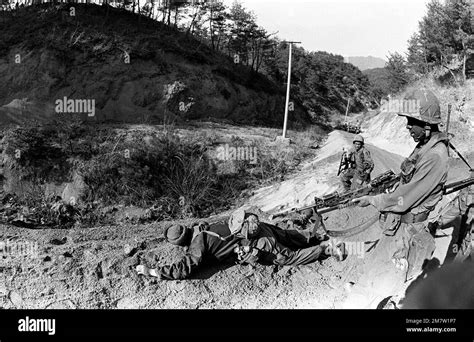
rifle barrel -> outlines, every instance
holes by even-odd
[[[270,219],[288,215],[288,214],[301,212],[308,209],[313,209],[317,211],[317,213],[322,214],[339,209],[355,206],[355,203],[351,202],[354,199],[369,194],[374,191],[378,193],[385,186],[392,187],[394,183],[399,181],[399,175],[395,175],[393,171],[389,170],[374,178],[371,183],[362,188],[342,193],[336,192],[332,193],[321,198],[315,198],[315,203],[313,204],[298,208],[290,208],[270,215]]]
[[[452,141],[449,141],[449,145],[457,154],[462,160],[469,168],[470,170],[474,170],[473,169],[469,163],[464,157],[454,146],[451,142]]]
[[[447,120],[446,129],[446,133],[449,134],[450,119],[451,115],[452,104],[448,104],[448,111]]]
[[[444,186],[444,191],[442,192],[446,195],[462,189],[466,187],[474,184],[474,177],[470,177],[470,178],[463,180],[455,182],[449,184]]]

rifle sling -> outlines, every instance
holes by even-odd
[[[374,215],[376,216],[371,217],[368,221],[351,228],[348,229],[335,231],[336,230],[327,230],[328,235],[332,237],[347,237],[355,235],[360,233],[366,230],[374,224],[378,220],[379,216],[379,214]]]

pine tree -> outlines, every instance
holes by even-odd
[[[391,53],[388,57],[388,62],[386,68],[389,74],[389,82],[391,91],[394,93],[398,92],[404,88],[408,84],[410,80],[410,76],[408,71],[408,67],[405,58],[401,54],[397,53]]]

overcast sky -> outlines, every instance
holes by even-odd
[[[413,33],[417,31],[418,23],[426,12],[426,5],[430,0],[240,0],[246,8],[253,11],[258,17],[258,24],[270,32],[279,31],[278,36],[283,39],[301,41],[304,48],[311,51],[325,51],[345,56],[373,56],[385,59],[389,52],[406,53],[407,41]],[[230,5],[234,0],[224,0]]]

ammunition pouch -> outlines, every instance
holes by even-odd
[[[405,159],[401,165],[400,170],[401,168],[401,174],[400,172],[401,180],[402,184],[406,184],[410,182],[415,172],[415,165],[417,160],[418,155],[413,156],[413,157]]]
[[[384,235],[390,236],[394,236],[398,230],[401,224],[400,215],[389,212],[385,212],[387,213],[381,213],[379,219],[379,223],[380,227],[383,232]]]

